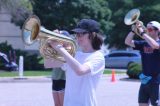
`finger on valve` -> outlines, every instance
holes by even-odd
[[[54,41],[50,39],[49,40],[48,38],[47,43],[50,47],[54,48],[55,44],[54,46]]]
[[[71,48],[71,44],[67,42],[63,43],[63,47],[67,50],[70,50]]]

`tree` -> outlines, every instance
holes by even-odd
[[[158,13],[160,13],[160,4],[159,0],[155,0],[151,2],[150,0],[73,0],[21,0],[1,0],[0,2],[0,8],[2,3],[9,6],[13,17],[12,20],[17,25],[22,26],[26,18],[33,13],[39,17],[41,21],[41,25],[45,27],[50,30],[57,29],[64,29],[70,31],[76,24],[80,19],[85,18],[91,18],[96,20],[100,22],[102,31],[105,35],[106,39],[104,43],[109,44],[109,47],[114,47],[119,49],[126,48],[126,45],[124,44],[124,40],[131,27],[124,24],[124,18],[127,12],[132,9],[136,8],[140,9],[141,13],[139,20],[143,21],[145,26],[149,21],[153,20],[160,21],[160,17]]]
[[[96,20],[100,22],[102,26],[102,32],[106,33],[110,28],[112,26],[112,22],[110,22],[111,12],[109,8],[108,9],[108,5],[107,1],[101,0],[73,0],[75,1],[69,0],[31,0],[31,1],[33,8],[33,12],[40,18],[41,22],[42,25],[51,30],[56,29],[65,29],[69,31],[70,30],[76,25],[77,21],[78,21],[83,18],[91,18]]]
[[[23,24],[25,19],[31,14],[32,14],[32,8],[31,4],[29,0],[1,0],[0,3],[0,9],[3,8],[7,9],[10,13],[12,17],[11,20],[11,22],[15,23],[15,25],[22,27]]]
[[[140,9],[141,13],[139,20],[141,20],[144,24],[145,26],[149,21],[153,20],[160,21],[160,17],[158,13],[160,13],[160,4],[159,0],[155,0],[151,2],[150,0],[115,0],[108,0],[109,6],[112,12],[113,13],[111,19],[113,23],[114,21],[114,25],[113,29],[109,31],[109,34],[107,39],[106,40],[107,43],[109,43],[109,47],[115,47],[121,49],[126,47],[126,45],[124,43],[125,38],[127,34],[131,29],[131,26],[128,26],[124,24],[124,20],[123,22],[125,16],[128,11],[134,8],[136,8]]]

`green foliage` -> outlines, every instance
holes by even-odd
[[[11,45],[7,43],[7,41],[0,43],[0,52],[2,52],[6,54],[6,55],[10,55],[9,54],[10,49],[12,52],[13,49]]]
[[[110,45],[108,46],[111,47],[115,47],[119,49],[126,48],[126,45],[124,44],[124,40],[129,31],[130,31],[131,27],[124,24],[124,18],[127,12],[132,9],[136,8],[140,9],[141,13],[139,20],[143,22],[145,26],[150,21],[155,20],[160,22],[160,15],[157,13],[160,13],[160,4],[159,0],[147,0],[0,0],[0,6],[7,5],[9,5],[6,7],[9,7],[13,17],[11,21],[22,27],[24,21],[32,12],[39,17],[41,21],[41,25],[45,27],[50,30],[57,29],[64,29],[70,31],[76,24],[80,19],[85,18],[91,18],[96,20],[100,22],[102,31],[105,35],[106,36],[105,43]]]
[[[110,10],[111,8],[112,15],[111,20],[115,26],[109,31],[108,36],[105,42],[110,44],[109,47],[123,48],[127,47],[126,46],[124,43],[124,40],[129,31],[130,31],[131,27],[124,24],[124,18],[127,12],[132,9],[135,8],[136,8],[140,9],[141,13],[139,21],[140,20],[144,23],[145,27],[148,22],[153,20],[160,21],[160,15],[157,13],[160,13],[160,4],[159,0],[153,0],[152,2],[149,0],[108,0],[109,6]]]
[[[110,22],[111,12],[109,8],[108,9],[108,5],[107,1],[101,0],[74,0],[76,1],[68,0],[61,0],[61,3],[60,0],[31,0],[31,1],[33,8],[33,12],[40,18],[42,25],[51,30],[56,29],[65,29],[69,31],[74,28],[76,24],[80,19],[85,18],[91,18],[96,20],[100,22],[102,26],[102,31],[105,32],[111,27],[112,23]]]
[[[44,69],[43,64],[39,64],[39,61],[41,61],[42,57],[38,57],[38,55],[37,54],[33,54],[31,55],[27,55],[25,59],[25,63],[24,66],[25,70],[34,70],[32,69],[37,70],[39,70],[42,69],[40,70]]]
[[[139,75],[142,71],[142,66],[140,64],[136,63],[132,63],[130,64],[129,65],[127,71],[127,75],[130,77],[128,78],[139,79]]]
[[[3,7],[8,10],[11,14],[12,15],[11,22],[15,23],[15,25],[22,27],[23,24],[26,18],[31,14],[32,14],[32,6],[29,0],[0,0],[0,10],[2,6]]]
[[[23,56],[24,60],[24,70],[42,70],[44,69],[43,64],[40,64],[40,61],[42,61],[42,57],[38,57],[40,56],[37,54],[31,54],[25,51],[19,50],[14,50],[11,45],[10,45],[6,42],[2,42],[4,43],[0,43],[1,52],[5,53],[8,57],[9,59],[9,60],[13,61],[14,56],[13,51],[15,51],[15,56],[17,65],[19,62],[19,56]],[[11,53],[11,54],[9,53],[10,51]]]

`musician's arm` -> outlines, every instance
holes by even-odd
[[[64,48],[60,48],[59,51],[59,53],[61,53],[69,65],[75,72],[77,75],[83,75],[88,73],[91,72],[90,67],[89,66],[85,64],[81,64],[67,52]]]
[[[126,38],[125,39],[125,44],[132,47],[135,47],[134,40],[133,41],[134,33],[133,32],[129,32]]]
[[[138,29],[140,33],[140,37],[141,37],[145,40],[146,40],[147,43],[154,49],[159,49],[159,44],[152,38],[148,35],[148,32],[147,34],[145,30],[139,22],[138,23],[137,21],[136,26]]]
[[[160,47],[160,45],[152,38],[146,33],[145,34],[144,32],[143,37],[147,42],[153,49],[159,49]]]

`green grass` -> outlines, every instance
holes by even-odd
[[[50,71],[46,70],[48,71],[24,71],[23,76],[50,76],[51,74],[51,69]],[[17,72],[10,72],[2,71],[4,72],[0,72],[0,77],[15,77],[19,76],[19,73]]]
[[[37,71],[30,70],[26,70],[28,71],[24,71],[23,76],[50,76],[51,74],[51,70],[38,71],[36,70]],[[19,73],[17,72],[12,72],[0,71],[0,77],[15,77],[19,76]],[[113,72],[110,70],[106,70],[105,69],[104,74],[110,74]],[[126,72],[115,72],[119,74],[123,74]]]
[[[111,74],[112,72],[112,70],[104,70],[104,73],[102,74]],[[117,74],[124,74],[125,72],[116,71]]]

